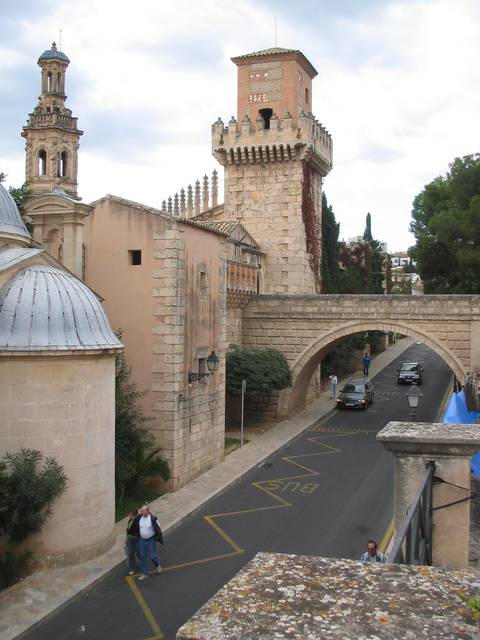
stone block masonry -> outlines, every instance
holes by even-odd
[[[332,144],[329,134],[311,115],[302,114],[296,119],[287,114],[284,118],[271,117],[268,130],[261,121],[254,126],[247,115],[240,125],[232,119],[226,128],[220,120],[212,127],[212,145],[214,157],[225,167],[225,198],[223,219],[240,221],[267,255],[266,264],[268,276],[265,280],[265,293],[296,293],[311,294],[320,292],[321,272],[321,222],[322,180],[331,168]]]

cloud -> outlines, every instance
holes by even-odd
[[[375,234],[399,250],[412,242],[408,227],[412,200],[428,181],[445,171],[454,157],[478,151],[480,99],[480,5],[474,0],[338,0],[334,3],[326,0],[244,0],[234,4],[225,0],[203,0],[202,4],[184,0],[169,3],[147,0],[135,4],[125,0],[75,0],[59,4],[53,0],[29,0],[3,7],[0,28],[0,81],[4,89],[0,106],[0,169],[8,173],[10,182],[18,184],[23,178],[24,154],[20,130],[37,101],[39,78],[37,57],[63,29],[63,47],[71,60],[67,76],[68,103],[85,132],[80,147],[80,194],[88,201],[110,192],[158,206],[161,200],[215,167],[210,150],[210,125],[220,115],[225,121],[236,112],[236,70],[229,57],[273,45],[274,19],[277,15],[278,45],[302,49],[320,73],[313,87],[313,111],[332,133],[334,142],[334,168],[325,181],[326,192],[347,237],[362,233],[366,211],[372,211]]]

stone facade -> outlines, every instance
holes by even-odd
[[[96,290],[107,292],[105,305],[114,328],[121,329],[128,361],[139,389],[148,392],[140,403],[144,415],[153,418],[149,426],[169,463],[172,478],[168,488],[176,489],[206,469],[222,461],[224,446],[224,404],[225,382],[224,357],[226,334],[226,273],[225,234],[186,219],[178,219],[162,212],[118,197],[108,196],[93,204],[94,209],[87,222],[87,282]],[[205,371],[207,358],[213,350],[220,357],[220,366],[216,373],[197,382],[189,382],[189,372]]]
[[[338,342],[350,335],[371,330],[390,331],[413,337],[431,348],[443,358],[458,379],[462,382],[467,372],[476,373],[480,370],[480,296],[450,296],[434,295],[417,297],[390,295],[332,295],[317,296],[260,295],[251,300],[243,310],[242,329],[242,346],[253,348],[276,348],[284,353],[292,370],[293,386],[284,392],[282,398],[281,414],[296,411],[305,406],[306,393],[313,374],[326,353]]]

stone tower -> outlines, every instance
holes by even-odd
[[[54,42],[49,50],[44,51],[38,59],[38,64],[41,68],[41,91],[38,104],[29,116],[27,124],[23,129],[22,135],[26,140],[26,178],[30,183],[30,189],[35,193],[49,193],[58,185],[69,195],[77,197],[77,181],[79,137],[83,134],[77,127],[77,118],[73,117],[71,110],[65,107],[65,74],[70,61],[64,53],[58,50]]]
[[[31,221],[34,240],[44,247],[57,259],[80,279],[85,280],[86,260],[86,248],[84,242],[84,223],[93,208],[81,202],[77,194],[77,179],[79,138],[83,132],[77,129],[77,118],[72,117],[72,111],[65,107],[65,76],[69,61],[68,57],[53,44],[51,48],[42,53],[37,62],[41,69],[41,92],[38,105],[28,117],[27,125],[23,128],[22,135],[26,140],[26,179],[32,194],[24,204],[23,212]]]
[[[274,48],[232,58],[238,69],[238,119],[232,118],[226,128],[220,118],[212,127],[212,148],[214,156],[225,167],[225,201],[223,218],[237,220],[245,226],[267,254],[267,265],[263,280],[265,293],[283,293],[312,294],[321,292],[321,219],[322,181],[332,167],[332,138],[311,113],[312,80],[318,73],[300,50]]]

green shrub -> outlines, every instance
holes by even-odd
[[[139,391],[131,376],[131,369],[123,352],[116,356],[115,379],[115,484],[117,505],[130,493],[134,492],[141,480],[147,477],[157,475],[166,481],[171,477],[167,461],[159,456],[161,448],[155,446],[155,442],[153,437],[146,427],[150,420],[141,413],[138,404],[139,400],[145,396],[145,392]],[[118,332],[119,339],[122,333]]]
[[[62,467],[54,458],[48,457],[43,461],[43,456],[39,451],[23,448],[16,452],[7,454],[0,461],[0,536],[6,537],[7,546],[0,556],[0,589],[8,587],[17,580],[26,563],[33,555],[27,548],[19,552],[14,547],[24,541],[28,535],[40,531],[46,519],[51,515],[53,503],[57,497],[63,493],[67,485],[67,478]]]
[[[270,349],[266,350],[254,350],[242,349],[235,346],[227,353],[226,362],[226,389],[228,394],[232,396],[241,396],[242,380],[246,379],[246,396],[255,398],[261,397],[268,400],[274,390],[281,390],[291,385],[291,373],[285,356],[277,350]]]

